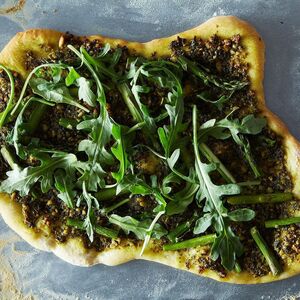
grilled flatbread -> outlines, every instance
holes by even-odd
[[[150,260],[225,282],[248,284],[267,282],[289,277],[300,273],[300,230],[297,226],[298,201],[300,194],[299,162],[300,144],[288,131],[286,127],[265,105],[263,86],[264,66],[264,43],[254,28],[236,17],[226,16],[213,18],[194,28],[178,34],[144,43],[133,42],[99,36],[77,37],[46,29],[35,29],[18,33],[0,53],[0,63],[10,71],[15,80],[15,97],[1,128],[2,155],[7,149],[16,160],[12,163],[4,154],[1,163],[1,185],[0,212],[7,225],[34,247],[46,251],[50,251],[65,261],[78,266],[91,266],[97,264],[116,265],[135,259]],[[121,134],[139,123],[141,128],[131,131],[136,134],[129,142],[127,159],[119,169],[122,159],[113,153],[125,147],[115,133],[102,148],[114,162],[102,165],[106,172],[95,184],[85,177],[89,152],[94,136],[104,127],[103,123],[93,129],[84,128],[92,117],[96,120],[97,114],[110,120],[113,128],[121,128]],[[177,106],[171,101],[183,101],[185,109],[180,130],[175,130],[173,144],[168,148],[157,135],[157,131],[164,131],[166,135],[172,130],[171,107],[178,121]],[[127,91],[143,119],[131,118],[125,104],[117,104]],[[27,126],[16,127],[17,121],[30,123],[32,112],[47,107],[38,121],[38,128],[29,133]],[[8,100],[11,86],[5,72],[1,72],[0,83],[5,91],[0,94],[3,112]],[[35,168],[56,160],[62,162],[58,168],[50,167],[47,174],[42,173],[33,179],[28,175]],[[64,64],[41,68],[29,77],[30,84],[16,109],[23,85],[30,72],[40,64]],[[113,200],[103,200],[101,191],[114,188],[117,184],[121,193],[112,195]],[[162,183],[166,176],[176,170],[185,176],[167,183]],[[63,93],[56,89],[57,84],[68,90],[69,100],[47,92]],[[192,139],[197,129],[199,135],[200,163],[194,152],[196,142]],[[88,61],[101,80],[101,91],[84,60]],[[188,200],[183,193],[177,194],[189,184],[195,188]],[[71,122],[64,124],[71,118],[65,110],[76,112],[76,126]],[[229,187],[233,190],[211,194],[217,186]],[[44,148],[50,148],[70,154],[49,154]],[[234,176],[222,176],[221,164]],[[26,101],[34,103],[24,110],[22,121],[20,115]],[[232,135],[231,125],[237,126],[236,140]],[[223,214],[211,205],[215,198]],[[210,154],[205,155],[202,142],[209,148]],[[183,224],[187,227],[181,232],[173,232]],[[71,103],[70,99],[77,99],[80,107]],[[179,79],[179,85],[173,82],[174,73]],[[80,45],[86,50],[87,56],[79,49]],[[27,100],[33,96],[43,100]],[[60,127],[52,124],[59,119]],[[111,205],[124,202],[114,209]],[[119,88],[124,83],[129,90]],[[106,104],[100,103],[106,94]],[[75,160],[75,172],[70,171]],[[57,141],[60,132],[63,142]],[[187,158],[182,156],[186,148]],[[22,175],[25,182],[19,182]]]

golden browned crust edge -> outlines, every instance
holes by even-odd
[[[185,38],[192,38],[196,36],[206,39],[215,34],[225,38],[239,33],[243,39],[243,44],[247,52],[246,60],[249,64],[249,75],[252,89],[256,91],[260,108],[263,114],[268,120],[270,127],[278,134],[283,137],[284,145],[287,155],[286,163],[294,184],[294,194],[300,198],[300,177],[297,173],[300,163],[300,144],[289,132],[287,128],[279,118],[267,109],[265,105],[263,86],[264,66],[264,43],[254,28],[244,21],[232,16],[222,16],[213,18],[195,28],[186,31],[166,38],[156,39],[146,43],[131,42],[118,39],[113,39],[97,35],[87,37],[91,39],[98,39],[104,42],[108,42],[113,46],[118,45],[126,45],[129,49],[141,55],[149,56],[155,51],[158,57],[170,54],[169,43],[178,36]],[[157,253],[153,250],[155,245],[151,244],[145,252],[143,257],[139,257],[140,247],[132,245],[122,246],[113,246],[101,252],[85,249],[80,239],[71,239],[63,244],[58,243],[47,231],[42,229],[36,230],[30,229],[24,224],[20,205],[10,199],[8,195],[0,194],[0,212],[5,222],[24,239],[34,247],[46,251],[51,251],[60,258],[74,265],[89,266],[100,263],[108,265],[117,265],[135,259],[142,259],[159,262],[173,267],[199,274],[198,270],[194,267],[188,269],[178,252],[161,252]],[[41,29],[35,29],[19,33],[10,41],[0,54],[0,62],[13,70],[19,72],[22,76],[26,76],[25,57],[26,51],[31,51],[41,57],[46,56],[51,49],[58,47],[58,42],[62,33],[56,31]],[[225,278],[219,277],[216,272],[207,270],[200,274],[219,281],[243,284],[250,284],[268,282],[283,279],[300,273],[300,262],[288,265],[280,276],[274,278],[271,274],[261,277],[255,278],[250,274],[244,271],[238,274],[231,271]],[[180,252],[187,254],[195,250],[191,249]]]

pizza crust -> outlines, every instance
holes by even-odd
[[[271,129],[282,137],[287,159],[286,163],[294,185],[294,194],[300,198],[300,175],[298,171],[300,166],[300,144],[289,132],[287,128],[279,118],[267,109],[265,105],[263,86],[264,66],[264,44],[261,38],[254,28],[244,21],[232,16],[222,16],[213,18],[195,28],[186,31],[166,38],[156,39],[146,43],[140,43],[94,35],[87,38],[91,40],[96,39],[110,43],[112,47],[119,45],[124,45],[130,50],[142,56],[150,57],[152,53],[156,52],[157,57],[162,57],[170,54],[169,44],[179,36],[183,38],[191,39],[197,36],[206,39],[216,34],[223,38],[228,38],[236,34],[241,34],[243,45],[247,52],[246,61],[249,65],[249,75],[252,89],[256,92],[259,107],[266,118]],[[135,245],[129,242],[127,243],[117,240],[112,243],[111,247],[101,252],[91,249],[85,249],[82,242],[79,238],[73,238],[64,243],[59,243],[50,235],[48,229],[41,226],[36,229],[32,229],[24,225],[21,205],[14,201],[6,194],[0,194],[0,212],[7,225],[34,247],[44,251],[50,251],[62,259],[72,264],[80,266],[89,266],[101,263],[108,265],[118,265],[134,259],[143,259],[160,263],[173,267],[199,274],[199,269],[194,265],[187,267],[185,262],[189,258],[195,258],[201,251],[205,251],[205,247],[176,251],[156,251],[158,241],[152,241],[140,258],[141,245]],[[46,57],[50,51],[58,47],[58,43],[62,33],[56,31],[41,29],[35,29],[19,33],[10,41],[0,54],[0,63],[26,77],[28,72],[25,65],[27,51],[31,51],[38,57]],[[243,284],[250,284],[268,282],[283,279],[300,273],[300,263],[293,263],[285,267],[284,272],[275,278],[272,274],[256,278],[244,271],[240,273],[230,272],[223,278],[211,270],[204,270],[200,275],[212,278],[219,281]]]

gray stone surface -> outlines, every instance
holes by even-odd
[[[14,14],[0,15],[0,48],[2,48],[15,33],[28,28],[39,27],[51,28],[78,34],[89,34],[96,33],[133,40],[144,41],[172,34],[196,26],[212,16],[221,15],[235,15],[252,23],[261,34],[266,44],[266,56],[265,89],[268,106],[284,120],[293,134],[300,139],[300,104],[300,1],[280,0],[261,1],[183,0],[164,1],[158,0],[101,1],[73,0],[31,1],[27,0],[24,9]],[[24,295],[30,293],[40,299],[209,299],[281,299],[289,295],[300,296],[300,278],[298,277],[275,283],[253,286],[240,286],[220,283],[161,265],[142,261],[131,262],[117,267],[98,266],[91,268],[81,268],[68,265],[50,254],[34,250],[22,241],[12,241],[17,238],[0,220],[0,240],[11,240],[1,251],[6,259],[5,268],[15,272],[16,287],[22,290]],[[10,6],[14,1],[0,1],[0,7]],[[0,280],[4,280],[4,273],[0,269]]]

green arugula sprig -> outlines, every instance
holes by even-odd
[[[112,214],[109,218],[109,222],[118,226],[127,234],[131,232],[135,234],[138,239],[142,240],[146,240],[149,235],[149,229],[152,223],[152,219],[146,219],[142,221],[139,221],[130,216],[121,217],[121,216],[114,214]],[[167,230],[161,226],[162,225],[156,223],[152,228],[151,232],[151,236],[156,239],[159,239],[167,234]]]
[[[235,266],[236,260],[243,252],[243,247],[238,237],[234,233],[229,225],[229,221],[248,221],[254,218],[255,212],[249,209],[239,209],[229,213],[222,201],[223,196],[230,195],[239,194],[240,190],[239,186],[235,184],[215,185],[211,180],[209,173],[216,169],[215,165],[203,163],[200,157],[198,137],[197,110],[197,106],[193,106],[193,139],[195,158],[195,168],[198,178],[200,186],[199,201],[205,200],[205,204],[203,209],[204,215],[195,222],[194,234],[199,234],[205,232],[212,225],[217,234],[211,249],[211,256],[214,261],[220,257],[223,266],[228,270],[232,270]]]
[[[243,88],[249,84],[245,81],[234,80],[226,81],[215,75],[208,72],[206,68],[202,67],[196,63],[183,56],[181,56],[176,59],[183,69],[183,70],[192,72],[197,78],[201,79],[204,84],[209,87],[214,86],[219,88],[224,91],[222,95],[216,100],[211,100],[208,91],[204,91],[197,95],[198,98],[204,101],[212,104],[216,106],[220,111],[224,104],[229,101],[235,92]]]
[[[237,80],[226,81],[215,75],[210,73],[204,68],[200,66],[195,62],[194,62],[183,56],[181,56],[177,58],[178,62],[185,71],[190,71],[196,76],[202,80],[204,84],[208,86],[213,85],[222,89],[229,91],[235,91],[244,88],[247,84],[248,86],[248,82],[245,82]]]
[[[117,194],[125,190],[130,191],[131,195],[153,195],[158,205],[154,208],[153,213],[157,213],[149,226],[147,230],[147,234],[145,237],[143,246],[141,251],[141,255],[142,255],[149,242],[152,235],[153,230],[156,224],[159,219],[165,212],[167,203],[165,199],[161,193],[157,184],[157,180],[156,176],[151,176],[152,183],[151,187],[138,177],[134,175],[127,175],[123,180],[123,181],[118,184],[117,189]]]
[[[1,182],[0,189],[2,192],[11,193],[15,191],[19,192],[21,196],[25,196],[29,194],[30,191],[34,184],[40,181],[41,191],[44,193],[48,192],[51,187],[53,187],[54,178],[54,174],[56,170],[61,169],[65,170],[74,164],[78,160],[74,154],[59,152],[54,153],[51,157],[48,154],[40,152],[38,155],[36,152],[35,156],[41,163],[39,166],[22,168],[19,167],[13,168],[13,170],[7,172],[7,179]]]
[[[218,139],[226,139],[232,137],[236,144],[242,148],[244,155],[250,166],[256,178],[262,175],[256,165],[251,153],[250,145],[245,135],[255,135],[261,132],[266,125],[266,119],[262,117],[256,117],[253,115],[248,115],[241,120],[237,119],[230,120],[228,115],[227,117],[221,120],[212,119],[208,121],[201,125],[199,133],[199,139],[202,140],[209,135],[214,137]]]

